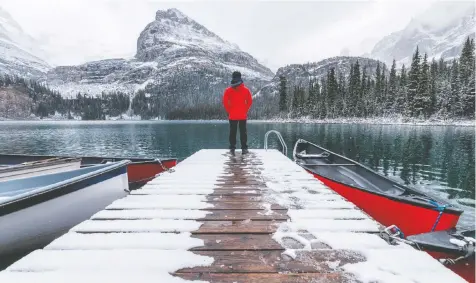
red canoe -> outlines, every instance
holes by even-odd
[[[297,163],[325,184],[368,214],[377,221],[386,226],[396,225],[406,236],[436,231],[447,230],[455,227],[463,211],[452,206],[447,202],[396,182],[352,160],[311,143],[303,140],[298,140],[294,149],[294,158]]]
[[[136,189],[152,179],[158,174],[168,170],[177,164],[177,159],[166,159],[162,160],[149,158],[138,158],[116,157],[81,157],[81,167],[85,167],[98,164],[103,164],[109,162],[115,162],[125,160],[129,160],[132,162],[127,165],[127,172],[129,183],[129,189]],[[2,154],[0,157],[0,165],[8,165],[19,164],[25,162],[30,162],[48,159],[58,157],[56,156],[30,155],[18,155]]]
[[[125,160],[129,160],[132,162],[128,165],[127,169],[129,184],[131,189],[134,189],[143,185],[154,178],[158,174],[169,170],[177,164],[177,159],[165,159],[163,160],[157,159],[137,158],[109,157],[82,157],[82,165],[84,166],[104,163],[111,162],[115,162]]]

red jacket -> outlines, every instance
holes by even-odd
[[[223,97],[223,104],[225,109],[229,115],[229,120],[247,120],[247,114],[252,104],[252,97],[250,91],[243,83],[236,87],[228,87],[225,91]]]

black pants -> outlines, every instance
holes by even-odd
[[[247,142],[246,120],[229,120],[230,125],[229,140],[230,145],[230,149],[235,149],[236,147],[236,140],[237,128],[239,125],[240,132],[240,136],[241,148],[244,149],[248,149]]]

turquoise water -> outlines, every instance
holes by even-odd
[[[281,132],[290,151],[299,137],[308,140],[358,161],[398,181],[438,195],[465,209],[460,226],[474,226],[475,182],[475,131],[473,127],[438,126],[378,125],[272,123],[263,122],[250,122],[248,126],[249,148],[263,148],[264,135],[269,130],[277,130]],[[224,121],[158,121],[136,122],[99,121],[97,122],[0,122],[0,153],[78,155],[141,156],[154,157],[176,157],[182,160],[202,148],[228,148],[228,123]],[[275,138],[270,135],[270,147],[279,148],[279,144]]]

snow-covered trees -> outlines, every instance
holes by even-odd
[[[433,60],[429,62],[427,54],[421,55],[417,46],[415,51],[410,69],[407,71],[404,65],[397,71],[395,60],[388,73],[384,64],[378,63],[374,73],[369,73],[365,67],[361,67],[358,60],[351,64],[349,73],[345,74],[332,67],[327,71],[327,75],[323,76],[319,85],[315,78],[311,77],[306,92],[303,86],[296,86],[299,96],[295,90],[292,110],[293,116],[298,116],[297,113],[315,118],[362,117],[378,117],[394,115],[427,119],[435,115],[441,118],[474,118],[475,106],[475,58],[474,41],[467,38],[459,60],[447,62],[442,59],[438,62]],[[303,96],[307,101],[303,111],[296,112],[300,102]],[[287,78],[281,78],[282,82]]]
[[[69,99],[64,99],[60,94],[37,82],[15,76],[4,75],[0,77],[0,91],[1,95],[0,102],[0,117],[13,119],[26,118],[32,115],[42,118],[59,113],[67,118],[72,118],[73,115],[78,116],[85,120],[96,120],[105,119],[106,115],[111,116],[118,116],[126,112],[129,108],[129,94],[117,92],[109,93],[104,93],[98,97],[92,97],[79,93],[75,98]]]
[[[462,107],[462,115],[466,117],[474,117],[475,105],[475,64],[475,52],[474,39],[470,39],[468,38],[465,43],[462,52],[460,59],[459,73],[460,77],[460,96]]]
[[[287,96],[286,79],[284,76],[280,76],[279,79],[280,79],[279,90],[279,110],[282,112],[287,110]]]
[[[429,60],[427,54],[423,54],[416,48],[410,68],[398,67],[395,60],[389,71],[383,63],[368,58],[344,57],[334,60],[329,59],[319,66],[295,66],[295,72],[288,79],[282,72],[277,80],[264,86],[267,91],[262,92],[254,104],[250,117],[260,119],[289,116],[296,118],[305,116],[317,119],[348,117],[378,117],[395,115],[428,119],[432,117],[473,119],[475,110],[475,59],[474,40],[467,38],[459,58],[451,61]],[[68,117],[77,116],[87,119],[104,119],[108,116],[118,116],[130,110],[144,119],[159,117],[170,119],[224,119],[226,115],[221,104],[221,96],[228,83],[227,73],[214,73],[210,76],[205,72],[182,74],[165,85],[154,84],[134,93],[104,93],[96,97],[80,93],[75,98],[65,99],[58,93],[39,83],[12,76],[0,76],[0,91],[6,90],[0,98],[0,117],[13,117],[13,106],[26,118],[30,114],[43,117],[59,113]],[[13,97],[8,89],[15,89],[17,97]],[[211,79],[215,80],[215,84],[209,84]]]

